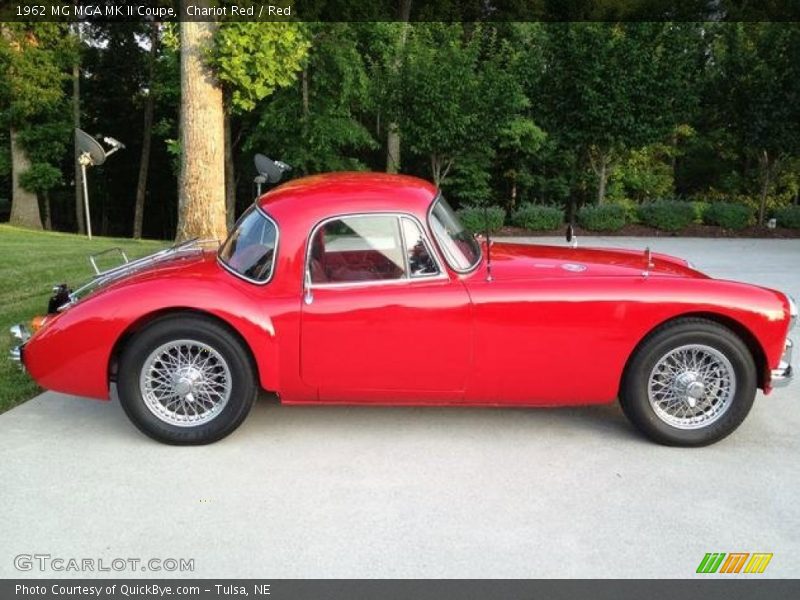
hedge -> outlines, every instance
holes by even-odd
[[[684,229],[693,223],[696,217],[695,207],[689,202],[673,200],[659,200],[643,204],[639,208],[638,214],[642,223],[663,231],[675,232]]]
[[[521,205],[512,215],[511,222],[516,226],[535,231],[550,231],[561,227],[564,221],[564,215],[562,210],[558,207],[546,205],[537,205],[530,203],[526,203]]]
[[[794,205],[792,206],[788,206],[777,210],[775,214],[776,219],[779,226],[794,229],[800,229],[800,205]]]
[[[720,226],[727,229],[736,230],[742,230],[750,224],[752,216],[752,210],[748,207],[742,204],[726,202],[717,202],[709,205],[704,214],[704,220],[707,224]]]
[[[485,232],[488,220],[489,231],[493,232],[499,230],[504,225],[505,217],[505,210],[498,206],[493,206],[483,207],[473,206],[463,208],[457,211],[458,216],[466,229],[473,233]]]
[[[578,211],[577,218],[579,225],[583,228],[590,231],[616,231],[622,228],[626,223],[625,211],[624,207],[614,204],[608,204],[604,205],[596,205],[584,206]]]

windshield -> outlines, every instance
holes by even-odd
[[[431,228],[438,242],[447,261],[454,270],[461,272],[471,271],[481,260],[481,250],[477,241],[464,227],[453,210],[443,197],[439,195],[431,210],[430,217]]]
[[[276,223],[253,205],[241,217],[226,241],[221,248],[218,256],[222,263],[235,273],[251,281],[258,283],[266,283],[271,278],[274,265],[278,233]]]

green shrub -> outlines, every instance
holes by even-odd
[[[504,225],[505,217],[505,211],[502,207],[494,206],[483,207],[477,206],[470,206],[458,210],[457,213],[464,227],[471,232],[478,233],[485,231],[487,223],[491,232],[497,231]]]
[[[705,214],[708,209],[711,205],[711,203],[704,201],[691,201],[694,211],[694,222],[698,224],[702,224],[704,222]]]
[[[782,208],[776,211],[775,215],[779,226],[795,229],[800,229],[800,205],[794,205]]]
[[[530,230],[537,231],[550,231],[558,228],[564,223],[564,215],[562,210],[558,207],[545,205],[537,205],[530,203],[526,203],[521,205],[513,214],[511,220],[514,225]]]
[[[738,230],[743,229],[749,225],[752,217],[752,211],[747,205],[725,202],[717,202],[710,205],[706,211],[704,216],[704,220],[707,224],[718,225],[727,229]]]
[[[585,229],[591,231],[616,231],[622,228],[626,224],[625,211],[624,207],[616,204],[608,204],[604,205],[595,205],[585,206],[580,209],[577,215],[578,223]]]
[[[617,205],[622,207],[625,212],[626,223],[639,223],[638,214],[638,208],[639,204],[635,201],[629,198],[607,198],[606,203],[610,205]]]
[[[639,217],[642,223],[663,231],[679,231],[687,227],[693,223],[695,219],[695,207],[689,202],[673,200],[659,200],[653,202],[645,203],[639,207]]]

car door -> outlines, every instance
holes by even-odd
[[[469,296],[460,280],[451,279],[435,252],[420,222],[409,215],[371,213],[336,217],[319,224],[310,235],[305,276],[306,283],[301,320],[301,375],[304,382],[317,388],[319,400],[347,402],[450,402],[462,399],[472,354],[472,334]]]

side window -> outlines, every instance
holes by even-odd
[[[392,280],[405,278],[405,259],[401,241],[398,219],[392,215],[344,217],[327,222],[317,230],[311,243],[309,262],[311,281],[316,284]]]
[[[440,271],[422,232],[418,224],[411,219],[404,217],[401,219],[405,244],[405,249],[411,277],[422,277],[434,275],[438,275]]]

